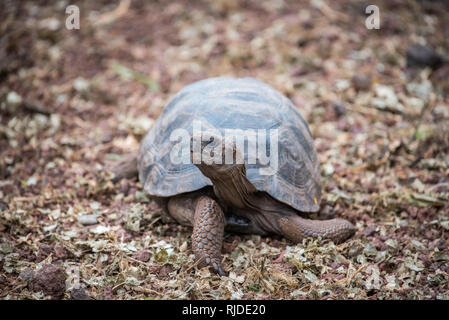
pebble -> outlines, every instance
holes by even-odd
[[[149,261],[151,257],[151,253],[149,251],[145,250],[141,250],[135,253],[134,258],[138,260],[143,262],[147,262]]]
[[[370,76],[364,75],[355,75],[352,79],[352,83],[355,89],[359,91],[368,90],[371,88],[372,80]]]
[[[395,92],[391,87],[382,85],[377,85],[375,88],[376,96],[378,96],[372,99],[372,104],[376,107],[380,109],[383,109],[388,108],[402,112],[403,110],[403,106],[399,101],[398,97],[396,96]]]
[[[52,264],[44,264],[41,269],[36,272],[33,278],[31,285],[31,289],[35,292],[42,291],[46,295],[50,295],[54,299],[59,299],[63,298],[66,288],[65,284],[66,278],[66,274],[64,270],[57,266]]]
[[[71,291],[70,296],[72,300],[91,300],[91,298],[86,291],[80,284],[76,284]]]
[[[20,95],[13,91],[12,91],[8,93],[6,100],[7,104],[12,106],[16,106],[22,103],[22,99]]]
[[[82,224],[83,225],[93,225],[98,223],[97,219],[95,215],[81,215],[79,216],[78,217],[78,222]]]
[[[328,163],[325,163],[323,166],[323,170],[325,175],[327,176],[331,176],[334,172],[334,168],[332,164]]]
[[[406,63],[408,68],[413,67],[424,67],[437,68],[443,63],[441,56],[437,52],[432,49],[418,44],[415,44],[410,46],[407,50],[406,55],[407,61]]]
[[[31,282],[34,276],[34,271],[28,268],[26,268],[20,272],[19,277],[20,279],[27,282]]]
[[[85,91],[89,89],[89,82],[83,78],[81,77],[79,77],[74,80],[73,87],[74,87],[76,91],[81,92]]]
[[[64,259],[68,257],[68,252],[65,248],[65,247],[59,244],[56,244],[54,248],[55,256],[61,259]]]
[[[339,118],[345,115],[346,111],[346,109],[344,105],[341,101],[335,101],[332,106],[335,113],[337,117],[338,118]]]

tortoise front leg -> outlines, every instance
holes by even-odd
[[[198,198],[195,210],[194,217],[192,240],[192,250],[195,255],[196,261],[201,260],[198,265],[200,267],[211,266],[218,273],[222,276],[226,276],[221,264],[221,250],[222,246],[225,222],[224,213],[216,201],[207,196],[202,196]]]

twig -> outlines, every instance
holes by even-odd
[[[340,285],[350,282],[354,277],[364,269],[367,265],[362,265],[360,268],[350,275],[345,278],[338,281],[336,283]]]
[[[146,227],[149,228],[154,225],[157,221],[161,220],[163,218],[160,216],[156,218]]]
[[[193,268],[197,266],[199,264],[204,261],[204,259],[206,258],[202,257],[199,259],[193,264],[189,267],[187,268],[185,272],[187,273],[188,272]]]
[[[134,286],[130,286],[131,288],[131,290],[143,293],[152,293],[158,295],[158,296],[163,295],[163,294],[154,290],[142,287]]]
[[[412,135],[409,139],[408,144],[412,143],[415,139],[417,135],[418,130],[423,120],[425,114],[428,109],[432,109],[433,108],[433,104],[432,103],[432,108],[429,107],[431,106],[430,97],[429,99],[422,109],[417,122],[416,122],[414,127],[414,131]]]
[[[432,190],[438,188],[438,187],[449,188],[449,183],[447,183],[441,182],[443,183],[439,183],[434,185],[430,187],[429,186],[429,190]]]
[[[137,262],[144,265],[148,267],[151,267],[151,265],[147,263],[134,258],[129,256],[126,256],[126,258],[135,262]]]
[[[116,290],[120,287],[124,285],[125,284],[127,283],[125,282],[126,281],[122,282],[113,287],[111,290],[113,292]]]
[[[26,282],[25,284],[20,284],[14,288],[1,295],[0,297],[3,298],[12,293],[20,289],[22,289],[26,287],[27,286]]]
[[[15,202],[21,201],[19,202],[33,201],[37,200],[42,196],[38,195],[36,196],[24,196],[14,197],[13,200]]]
[[[285,249],[280,253],[279,257],[274,260],[273,259],[273,263],[281,263],[285,254],[286,250]]]
[[[94,26],[98,26],[111,23],[112,22],[124,15],[128,10],[130,6],[131,1],[129,0],[122,0],[117,8],[110,12],[105,13],[99,16],[97,20],[93,23]]]
[[[313,6],[318,9],[321,13],[329,19],[333,21],[337,19],[339,19],[345,22],[346,22],[350,21],[347,15],[334,9],[327,5],[324,1],[320,0],[314,0],[316,1],[312,1]]]

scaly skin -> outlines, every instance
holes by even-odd
[[[304,219],[298,216],[288,216],[286,217],[281,217],[278,221],[280,227],[285,237],[295,242],[299,242],[303,239],[309,237],[327,239],[333,240],[336,244],[342,242],[354,234],[356,229],[349,221],[342,219],[320,220],[316,220]]]
[[[201,259],[200,263],[198,265],[200,268],[209,265],[218,273],[222,276],[226,275],[221,264],[221,252],[225,222],[224,213],[218,204],[211,197],[203,196],[198,199],[196,206],[194,217],[192,240],[192,249],[197,261]]]

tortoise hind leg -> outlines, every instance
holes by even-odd
[[[337,243],[342,242],[353,235],[355,233],[356,229],[353,224],[346,220],[342,219],[318,220],[305,219],[295,215],[286,215],[288,216],[283,216],[278,219],[279,226],[284,236],[289,239],[295,242],[299,242],[304,238],[311,237],[316,238],[320,237],[323,239],[330,239]]]
[[[346,220],[342,219],[318,220],[305,219],[299,216],[299,212],[291,207],[272,198],[268,195],[264,193],[259,193],[253,196],[252,202],[258,204],[258,210],[249,217],[253,225],[253,229],[260,230],[263,232],[279,234],[295,242],[299,242],[303,239],[309,237],[328,239],[332,240],[337,243],[345,240],[354,234],[356,230],[353,224]],[[238,213],[245,216],[246,212],[242,211]]]
[[[222,210],[215,200],[207,196],[201,196],[197,201],[194,217],[192,240],[192,250],[195,255],[196,261],[201,260],[198,265],[200,267],[211,266],[218,273],[222,276],[226,275],[221,264],[221,250],[222,246],[225,222],[224,214]]]

